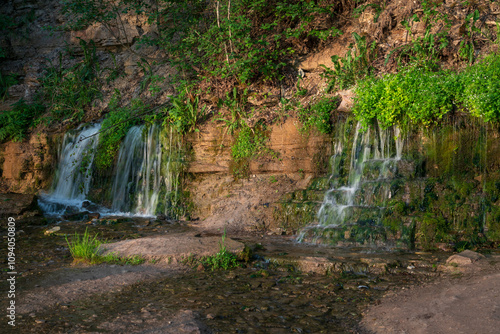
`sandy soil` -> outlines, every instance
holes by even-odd
[[[403,333],[414,334],[465,333],[470,334],[474,333],[483,334],[500,332],[500,255],[493,255],[475,263],[458,267],[454,266],[446,266],[442,268],[446,273],[442,278],[428,285],[398,291],[384,297],[378,305],[370,307],[365,314],[361,324],[362,328],[361,333]]]

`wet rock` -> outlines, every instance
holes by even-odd
[[[100,210],[100,209],[99,205],[93,203],[89,201],[85,201],[82,203],[82,207],[86,209],[88,211],[95,212]]]
[[[37,196],[30,194],[11,194],[0,194],[0,218],[9,217],[14,217],[16,218],[22,215],[29,216],[35,215],[41,213],[38,206],[37,201]]]
[[[116,253],[122,256],[129,256],[140,255],[147,259],[172,259],[173,262],[177,262],[189,256],[201,257],[214,255],[220,250],[221,237],[207,237],[197,238],[193,235],[166,235],[155,237],[146,237],[135,239],[131,239],[103,245],[103,249],[105,253]],[[226,237],[224,244],[230,252],[236,253],[241,252],[244,248],[244,244]]]
[[[60,231],[61,228],[58,226],[56,226],[50,229],[45,231],[44,234],[46,235],[50,235],[56,232]]]
[[[165,221],[167,220],[167,216],[163,214],[158,214],[160,215],[157,215],[156,219],[160,221]]]
[[[461,253],[450,256],[446,261],[447,264],[451,264],[453,263],[457,265],[466,265],[471,264],[481,259],[486,258],[482,254],[468,250],[466,250],[462,252]]]
[[[65,208],[64,215],[68,215],[77,214],[81,212],[79,208],[76,206],[68,206]]]
[[[85,212],[78,212],[69,214],[65,214],[63,215],[63,219],[71,221],[79,221],[90,218],[89,217],[89,212],[87,211],[83,211]]]

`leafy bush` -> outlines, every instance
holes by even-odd
[[[395,74],[389,74],[380,79],[371,77],[360,83],[356,89],[357,96],[355,101],[354,112],[365,128],[373,119],[377,119],[380,125],[385,128],[395,124],[403,125],[409,122],[416,124],[429,125],[441,119],[443,115],[453,110],[454,106],[454,98],[460,88],[456,75],[449,72],[443,72],[435,73],[412,67]]]
[[[232,268],[239,267],[237,260],[237,256],[234,254],[228,251],[225,245],[226,233],[225,230],[223,236],[222,234],[222,239],[219,243],[219,252],[212,256],[208,256],[201,259],[203,266],[212,270],[220,269],[227,270]]]
[[[369,77],[359,83],[356,89],[357,96],[353,110],[356,116],[365,128],[375,119],[385,128],[396,124],[405,125],[409,122],[415,124],[427,126],[435,123],[448,113],[462,106],[474,116],[482,118],[485,122],[500,122],[500,54],[491,54],[480,62],[458,73],[447,71],[432,72],[418,67],[407,68],[396,74],[389,74],[381,78]]]
[[[233,159],[237,161],[242,159],[251,158],[260,153],[263,153],[265,149],[265,145],[267,138],[261,130],[257,128],[255,129],[250,128],[246,123],[241,130],[237,133],[236,139],[232,147],[231,151]]]
[[[176,0],[154,5],[148,2],[136,0],[121,0],[114,3],[91,0],[64,0],[63,5],[63,12],[67,15],[71,28],[80,29],[98,21],[113,33],[121,34],[114,37],[129,45],[131,38],[111,27],[119,25],[122,15],[145,15],[150,23],[158,27],[157,34],[140,36],[139,43],[158,46],[167,52],[171,61],[183,73],[194,73],[222,78],[230,78],[240,82],[250,82],[256,79],[268,81],[280,81],[283,77],[285,68],[293,68],[292,56],[296,51],[296,46],[304,44],[300,41],[308,38],[310,44],[316,45],[325,40],[341,33],[333,24],[334,13],[342,6],[326,1],[322,2],[291,0],[256,1],[236,0],[226,2],[193,0]],[[319,28],[316,20],[322,20],[328,23]]]
[[[458,101],[462,103],[469,111],[473,115],[481,118],[487,122],[500,122],[500,54],[491,54],[482,61],[466,69],[461,76],[461,84],[463,87],[463,93],[458,97]]]
[[[205,110],[205,106],[199,108],[199,95],[193,96],[187,93],[187,89],[178,96],[172,98],[172,107],[168,111],[168,116],[167,120],[175,126],[179,133],[183,134],[192,131],[199,131],[196,127],[197,122],[204,116]]]
[[[309,131],[313,126],[321,133],[326,134],[330,134],[333,129],[331,121],[331,115],[332,111],[336,110],[338,101],[337,98],[322,98],[317,102],[306,109],[299,109],[299,119],[303,125],[301,131],[305,132]]]
[[[14,107],[10,110],[0,112],[0,142],[3,141],[11,140],[16,142],[24,139],[28,129],[36,125],[39,118],[44,112],[46,108],[42,105],[37,103],[27,104],[22,98],[19,101],[12,105]]]

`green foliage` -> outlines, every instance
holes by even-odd
[[[237,261],[237,256],[234,254],[228,251],[225,245],[226,233],[225,230],[223,236],[222,234],[222,239],[219,243],[219,252],[212,256],[208,256],[201,259],[201,263],[202,263],[204,267],[211,269],[213,271],[219,269],[227,270],[232,268],[239,267],[239,263]]]
[[[22,141],[25,137],[27,130],[36,125],[39,117],[44,113],[45,109],[43,105],[37,103],[27,104],[22,98],[19,101],[12,105],[12,109],[10,110],[0,112],[0,142],[10,140],[17,142],[18,141]]]
[[[353,110],[357,118],[366,128],[375,118],[383,128],[396,124],[404,126],[410,122],[414,124],[427,126],[435,123],[446,114],[451,112],[462,106],[466,108],[473,115],[481,118],[487,122],[500,122],[500,54],[491,54],[482,61],[458,73],[446,71],[433,72],[417,67],[407,68],[396,74],[389,74],[381,78],[369,77],[359,83],[356,89],[357,96]]]
[[[328,92],[337,87],[341,90],[349,87],[355,84],[359,80],[371,74],[373,70],[371,63],[376,56],[376,41],[374,41],[369,45],[365,36],[362,37],[354,32],[353,36],[355,43],[350,45],[346,55],[344,58],[335,55],[331,57],[332,62],[334,65],[334,70],[322,65],[324,72],[321,77],[328,79],[328,84],[326,92]]]
[[[44,96],[51,114],[52,121],[70,118],[73,120],[81,120],[84,114],[85,110],[93,100],[101,96],[99,80],[99,75],[101,71],[96,53],[96,47],[93,41],[87,43],[80,39],[80,46],[84,54],[83,61],[67,69],[62,68],[62,54],[59,55],[59,65],[50,67],[46,71],[45,75],[41,80]]]
[[[476,10],[468,15],[465,20],[465,39],[460,42],[459,54],[461,57],[469,62],[469,64],[473,64],[475,60],[476,55],[475,54],[475,48],[476,40],[475,42],[476,35],[481,33],[481,31],[477,26],[476,28],[476,23],[479,19],[479,12],[476,8]]]
[[[99,22],[112,31],[111,26],[118,25],[123,15],[145,15],[150,24],[155,24],[158,28],[157,34],[140,36],[139,43],[146,45],[155,45],[168,52],[169,57],[180,73],[199,73],[224,79],[232,78],[240,82],[247,82],[257,79],[268,81],[277,81],[283,78],[285,67],[292,67],[293,62],[291,57],[295,52],[295,47],[298,41],[308,38],[310,43],[315,44],[342,33],[333,26],[333,16],[337,5],[324,1],[319,2],[292,0],[257,1],[237,0],[224,2],[216,1],[186,0],[160,1],[151,3],[137,0],[121,0],[117,2],[90,0],[64,0],[63,5],[63,12],[68,17],[71,28],[83,28],[95,22]],[[316,19],[322,19],[330,23],[324,28],[317,29]],[[121,34],[115,37],[125,43],[131,42],[129,36]]]
[[[232,147],[231,151],[233,159],[238,161],[242,159],[251,158],[266,152],[266,146],[267,138],[264,132],[258,128],[254,129],[245,124],[242,128],[237,134],[236,139]]]
[[[439,66],[439,58],[442,52],[449,44],[448,33],[451,27],[451,21],[446,14],[442,14],[437,8],[440,4],[429,0],[422,0],[422,14],[415,14],[406,20],[402,20],[401,24],[406,28],[407,32],[411,39],[410,42],[392,50],[386,58],[385,65],[394,53],[397,55],[397,61],[400,66],[404,64],[422,68],[428,70],[437,70]],[[423,22],[425,26],[425,31],[423,36],[415,36],[411,30],[412,22]],[[433,33],[433,28],[438,25],[442,25],[438,32]]]
[[[100,246],[104,243],[97,239],[97,234],[92,237],[87,228],[83,234],[83,236],[77,233],[69,240],[67,236],[65,238],[72,257],[77,261],[84,261],[93,264],[106,263],[124,265],[138,265],[145,262],[144,258],[138,256],[134,256],[122,258],[113,253],[105,254],[107,255],[101,255]]]
[[[205,106],[200,108],[199,103],[199,95],[193,96],[188,93],[188,88],[186,88],[178,97],[172,97],[172,107],[168,111],[168,115],[167,120],[175,126],[178,131],[182,134],[189,132],[195,131],[195,132],[199,131],[196,127],[197,122],[205,115]]]
[[[454,74],[446,72],[434,73],[425,71],[419,68],[408,68],[407,70],[385,76],[381,79],[369,78],[360,83],[356,89],[357,96],[355,101],[354,112],[365,128],[373,119],[377,119],[383,128],[396,124],[404,125],[410,122],[417,124],[429,125],[441,119],[443,115],[453,110],[455,93],[460,87]]]
[[[144,113],[146,107],[141,99],[133,99],[128,106],[119,106],[120,92],[116,91],[109,105],[110,111],[102,123],[100,136],[95,159],[95,165],[98,170],[104,170],[109,168],[112,166],[119,149],[121,142],[127,133],[129,129],[139,121],[139,116]]]
[[[338,102],[337,98],[322,98],[317,102],[313,104],[308,108],[303,108],[299,110],[299,119],[303,125],[300,131],[305,132],[310,131],[311,128],[314,127],[321,133],[326,134],[330,134],[333,129],[331,118],[332,111],[336,110]]]
[[[99,252],[99,248],[102,243],[97,239],[97,234],[91,237],[87,228],[82,236],[75,232],[75,234],[71,240],[71,243],[66,235],[66,241],[68,245],[70,252],[72,256],[75,260],[85,260],[93,263],[100,257]]]
[[[469,111],[473,115],[481,118],[487,122],[500,122],[500,54],[490,54],[482,61],[466,69],[461,77],[461,84],[463,87],[463,93],[458,97],[458,101],[462,103]]]

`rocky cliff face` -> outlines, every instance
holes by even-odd
[[[302,134],[297,117],[293,114],[280,122],[268,122],[266,145],[269,151],[264,155],[236,164],[230,154],[234,139],[219,122],[214,121],[216,98],[208,92],[204,98],[213,104],[207,109],[212,118],[199,126],[200,131],[187,134],[183,139],[189,156],[184,185],[192,205],[191,217],[203,222],[203,226],[211,230],[231,229],[272,233],[297,233],[307,225],[318,226],[317,212],[325,201],[325,193],[348,183],[355,122],[349,112],[352,105],[352,91],[342,91],[342,102],[337,110],[330,110],[336,129],[331,136],[316,133]],[[60,123],[41,122],[23,142],[8,142],[0,145],[1,192],[33,193],[49,188],[57,161],[57,152],[63,133],[81,123],[100,121],[107,112],[113,92],[120,91],[122,102],[140,98],[152,105],[163,105],[174,91],[168,78],[176,72],[167,64],[152,64],[150,68],[141,67],[141,57],[162,56],[156,47],[138,48],[137,37],[155,33],[142,15],[124,16],[121,27],[107,27],[95,23],[78,32],[63,29],[65,18],[60,11],[60,2],[55,0],[35,1],[9,0],[2,5],[1,13],[13,19],[16,27],[0,38],[0,46],[5,55],[0,64],[1,73],[15,75],[18,83],[9,87],[6,98],[0,101],[0,110],[8,110],[13,102],[22,98],[31,102],[40,88],[40,82],[47,67],[53,65],[68,68],[82,61],[84,55],[78,47],[80,40],[95,41],[97,58],[101,68],[117,75],[113,81],[102,80],[102,96],[89,106],[81,121],[67,120]],[[443,243],[477,243],[486,240],[498,241],[500,227],[498,171],[499,161],[498,132],[495,128],[456,115],[439,127],[411,129],[406,133],[404,154],[390,181],[382,187],[390,188],[390,197],[375,203],[386,211],[377,222],[397,240],[406,238],[407,245],[431,248]],[[352,40],[351,33],[372,37],[378,41],[380,56],[373,64],[382,73],[396,66],[395,56],[389,59],[388,67],[384,67],[384,55],[407,42],[409,34],[400,21],[419,12],[416,2],[390,1],[380,14],[375,6],[369,6],[359,15],[343,23],[343,35],[318,50],[313,50],[296,61],[302,77],[301,85],[309,94],[303,101],[306,106],[327,85],[320,79],[321,63],[332,67],[331,56],[345,54]],[[262,107],[257,116],[265,118],[282,107],[280,98],[289,99],[296,91],[295,87],[282,87],[253,90],[247,101],[251,107]],[[444,1],[446,13],[453,16],[449,45],[443,57],[447,57],[446,67],[454,67],[459,60],[458,50],[467,13],[449,1]],[[350,226],[334,233],[338,240],[360,242],[359,233]],[[498,14],[498,3],[490,2],[484,8],[488,20]],[[155,93],[147,89],[156,75],[166,78]],[[425,30],[422,22],[414,21],[414,36],[422,36]],[[377,173],[366,168],[368,181],[379,181]],[[497,47],[493,45],[477,49],[477,53],[491,51]],[[359,216],[358,220],[369,226],[373,219]],[[329,159],[339,153],[345,160]],[[374,194],[374,186],[362,194]],[[334,148],[338,142],[343,142],[342,148]],[[494,21],[484,21],[487,28]]]
[[[42,189],[49,188],[56,161],[57,145],[57,140],[58,136],[52,137],[45,134],[40,134],[31,136],[30,141],[22,142],[9,142],[0,146],[0,171],[2,192],[31,193],[35,193]]]

